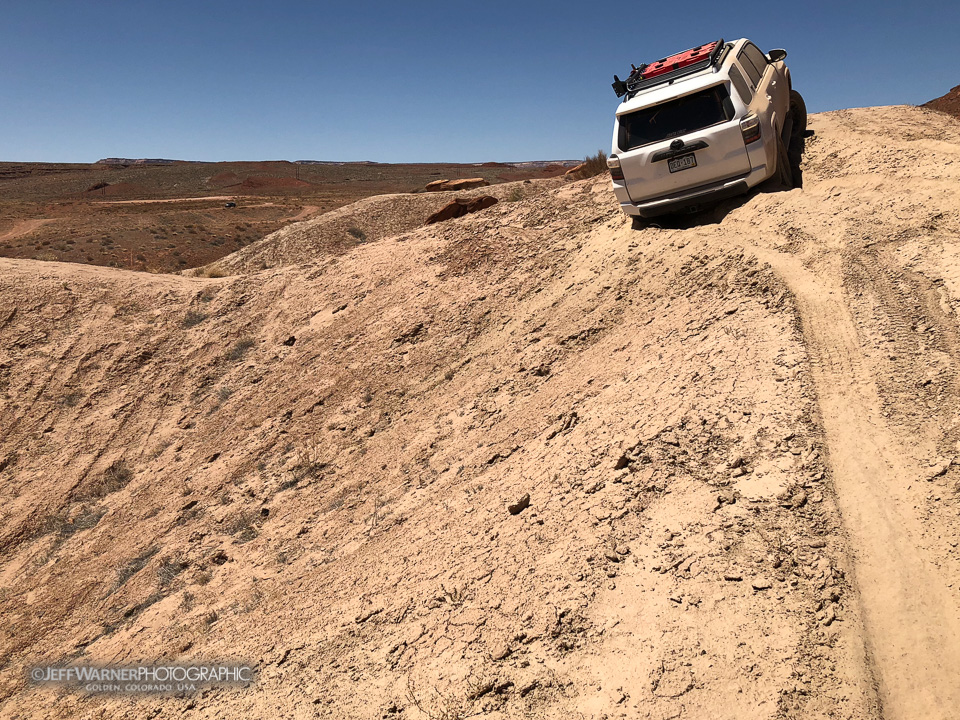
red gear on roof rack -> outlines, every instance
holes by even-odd
[[[642,69],[641,79],[646,80],[676,70],[680,69],[704,60],[716,49],[718,42],[714,42],[696,47],[649,64]]]

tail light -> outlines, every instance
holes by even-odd
[[[616,155],[612,155],[607,160],[607,166],[610,171],[612,179],[615,181],[623,181],[624,177],[619,159]]]
[[[740,126],[744,143],[747,144],[753,143],[761,138],[760,118],[756,114],[752,113],[744,117],[740,122]]]

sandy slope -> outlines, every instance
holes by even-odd
[[[955,304],[960,290],[960,132],[954,120],[915,108],[883,108],[813,115],[802,190],[758,194],[700,220],[631,231],[603,180],[562,184],[463,219],[334,250],[309,238],[326,216],[302,223],[289,259],[261,244],[275,268],[220,280],[146,275],[50,263],[0,260],[0,489],[0,580],[2,713],[11,717],[442,717],[947,718],[955,715],[958,642],[957,416],[959,343]],[[104,697],[32,687],[24,667],[49,661],[121,662],[251,658],[262,670],[256,686],[177,697]],[[365,206],[337,211],[344,227],[370,214]],[[507,508],[529,493],[530,506],[514,515]]]
[[[214,263],[201,271],[213,269],[228,274],[254,272],[269,268],[308,262],[321,256],[346,252],[360,244],[398,235],[421,227],[428,217],[458,197],[492,196],[501,201],[515,201],[563,184],[563,178],[553,178],[505,183],[457,192],[406,193],[374,196],[323,214],[311,220],[286,227]]]

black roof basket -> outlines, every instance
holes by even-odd
[[[622,80],[614,74],[613,88],[618,98],[626,95],[625,101],[630,99],[641,90],[661,84],[673,82],[675,80],[711,67],[719,67],[723,60],[729,48],[721,37],[709,55],[692,63],[683,65],[675,69],[647,78],[643,77],[644,71],[651,65],[643,64],[638,67],[631,65],[632,69],[630,74],[626,80]]]

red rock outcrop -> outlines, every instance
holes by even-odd
[[[426,221],[427,225],[459,217],[482,210],[497,204],[498,200],[491,196],[482,196],[475,198],[457,198],[430,216]]]

